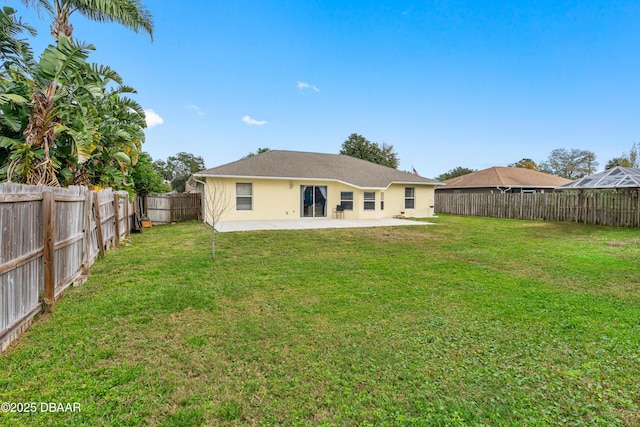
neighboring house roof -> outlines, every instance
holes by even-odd
[[[445,181],[447,189],[454,188],[514,187],[554,188],[570,182],[570,180],[530,169],[511,167],[492,167],[486,169],[450,179]]]
[[[340,181],[361,188],[386,188],[393,183],[428,185],[442,184],[437,181],[345,155],[278,150],[272,150],[263,153],[196,173],[196,177],[226,177],[324,180]]]
[[[603,189],[626,188],[633,188],[640,187],[640,169],[617,166],[611,169],[585,177],[576,180],[561,186],[561,189]]]

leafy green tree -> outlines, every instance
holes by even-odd
[[[538,170],[538,166],[535,161],[529,158],[524,158],[519,161],[509,165],[509,167],[524,168],[534,170]]]
[[[130,188],[133,184],[128,173],[129,168],[136,163],[144,138],[145,117],[142,108],[125,95],[136,91],[122,84],[120,76],[108,67],[87,63],[88,55],[94,46],[70,40],[73,28],[69,22],[70,14],[77,12],[92,20],[118,22],[136,31],[143,30],[152,35],[153,26],[151,16],[139,0],[88,1],[84,0],[22,0],[26,4],[44,8],[53,15],[52,33],[57,43],[46,48],[37,64],[25,59],[23,67],[15,66],[15,59],[25,46],[14,36],[0,40],[0,52],[5,64],[11,63],[13,74],[5,73],[0,77],[0,106],[2,110],[0,148],[0,177],[27,183],[48,185],[91,184],[120,189]],[[0,36],[15,34],[14,27],[20,29],[21,22],[6,13],[0,16]],[[22,101],[19,97],[31,99],[29,103]],[[17,87],[25,93],[14,93]],[[10,23],[13,27],[3,32]]]
[[[393,145],[373,143],[369,141],[359,134],[353,133],[343,142],[340,154],[349,156],[365,160],[392,168],[397,169],[399,162],[398,156],[393,150]]]
[[[610,169],[617,166],[640,168],[640,143],[634,143],[629,151],[624,153],[621,157],[618,157],[610,160],[605,167],[605,169]]]
[[[57,45],[49,45],[42,54],[39,62],[32,67],[30,74],[20,76],[24,85],[28,87],[28,97],[32,100],[28,105],[27,120],[14,116],[16,124],[20,124],[20,137],[8,138],[6,133],[0,141],[0,145],[8,149],[9,155],[0,171],[8,180],[45,185],[59,185],[80,184],[125,189],[133,184],[127,174],[128,168],[136,162],[144,137],[143,129],[146,125],[142,108],[123,94],[136,93],[132,88],[122,85],[122,78],[108,67],[87,63],[87,57],[94,46],[74,43],[62,35]],[[14,113],[24,113],[17,109]]]
[[[272,150],[269,148],[258,148],[258,150],[254,153],[255,152],[251,152],[244,157],[245,158],[251,157],[256,155],[261,154]]]
[[[153,164],[154,169],[163,176],[163,178],[171,182],[172,191],[185,192],[186,182],[193,173],[206,169],[203,158],[186,152],[181,152],[173,156],[169,156],[166,162],[161,160],[155,161]]]
[[[81,179],[81,172],[86,171],[88,181],[96,183],[103,187],[110,186],[116,188],[128,185],[127,172],[131,166],[135,166],[138,160],[145,137],[143,130],[146,126],[144,111],[140,105],[125,95],[129,93],[135,93],[134,89],[121,85],[110,90],[96,103],[98,115],[103,119],[96,121],[97,125],[92,144],[89,148],[91,152],[91,158],[86,163],[87,167],[82,171],[76,171],[76,184]]]
[[[36,30],[32,27],[24,23],[16,15],[16,10],[5,5],[0,12],[0,54],[2,73],[2,78],[8,78],[7,72],[12,68],[27,72],[32,64],[33,56],[32,50],[28,42],[24,39],[17,38],[24,32],[28,32],[34,38],[37,34]]]
[[[605,167],[606,170],[611,169],[618,166],[627,167],[632,167],[629,159],[624,157],[618,157],[612,159],[608,161],[606,166]]]
[[[435,177],[435,180],[442,182],[447,180],[453,178],[475,172],[478,170],[476,169],[472,169],[464,167],[459,166],[452,169],[447,172]]]
[[[5,180],[8,167],[8,159],[11,153],[10,147],[14,144],[24,140],[23,130],[28,122],[29,112],[27,104],[30,86],[25,75],[33,66],[33,54],[30,46],[26,40],[18,38],[25,31],[34,37],[36,34],[35,30],[24,23],[16,17],[16,10],[6,6],[0,10],[0,158],[0,180]]]
[[[540,163],[540,171],[569,179],[578,179],[594,173],[599,163],[596,160],[595,153],[585,150],[573,149],[569,150],[563,148],[552,150],[547,161]]]
[[[101,76],[91,68],[86,61],[89,50],[94,48],[90,45],[73,45],[66,37],[62,37],[57,46],[49,45],[43,53],[38,64],[31,72],[31,76],[25,77],[30,87],[29,120],[24,130],[25,140],[14,140],[10,147],[10,164],[7,171],[7,178],[11,180],[15,171],[19,181],[38,185],[59,185],[57,174],[62,167],[56,148],[56,137],[59,132],[66,132],[67,136],[79,142],[81,135],[72,133],[75,124],[62,122],[60,114],[63,109],[80,111],[97,93],[102,92],[102,83]],[[79,116],[73,115],[75,121]]]
[[[632,146],[632,147],[627,154],[627,157],[629,160],[632,168],[640,168],[640,143],[635,142]]]
[[[72,14],[77,12],[90,20],[98,22],[116,22],[136,32],[143,31],[153,38],[153,17],[140,0],[21,0],[23,4],[34,7],[38,10],[44,10],[49,14],[53,21],[51,25],[51,33],[57,43],[62,35],[72,40],[73,34],[73,26],[69,21]]]
[[[162,193],[170,191],[170,186],[164,183],[163,177],[153,169],[153,162],[151,156],[145,152],[141,152],[135,165],[131,170],[131,174],[134,184],[135,193],[142,197],[152,193]]]

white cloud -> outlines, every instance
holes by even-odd
[[[242,121],[248,125],[263,125],[267,124],[267,121],[263,120],[256,120],[247,115],[246,115],[242,117]]]
[[[319,89],[314,85],[308,84],[310,83],[298,81],[297,84],[298,89],[302,91],[305,90],[310,90],[315,92],[319,92]]]
[[[150,128],[164,123],[164,119],[156,113],[151,109],[145,109],[144,112],[145,112],[147,127]]]
[[[197,105],[193,104],[190,104],[186,106],[187,109],[194,112],[198,115],[200,116],[204,116],[205,114]]]

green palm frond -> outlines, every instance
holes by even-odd
[[[95,64],[91,64],[91,68],[92,72],[98,75],[103,77],[105,85],[112,81],[120,85],[122,84],[122,77],[114,70],[108,66]]]
[[[71,12],[77,11],[89,19],[98,22],[116,22],[132,30],[137,33],[144,32],[148,34],[153,41],[153,29],[154,25],[152,15],[140,0],[57,0],[72,5]]]

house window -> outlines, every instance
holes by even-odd
[[[344,210],[353,210],[353,192],[341,192],[341,198],[340,203]]]
[[[383,210],[384,210],[384,192],[381,192],[380,195],[380,200],[381,198],[380,205],[380,209]]]
[[[364,192],[364,210],[375,210],[375,192]]]
[[[252,183],[236,183],[236,210],[252,210]]]
[[[405,187],[405,209],[414,209],[415,205],[415,188],[413,187]]]

